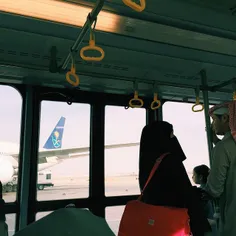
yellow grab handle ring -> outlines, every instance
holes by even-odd
[[[132,9],[138,12],[142,12],[146,7],[146,0],[140,0],[140,5],[136,3],[131,0],[123,0],[123,3],[128,6]]]
[[[196,104],[192,106],[192,111],[195,112],[200,112],[204,110],[204,105],[202,104]],[[195,109],[197,106],[201,106],[201,108],[197,109],[199,110]]]
[[[67,82],[71,84],[72,86],[77,87],[79,85],[80,81],[78,75],[76,74],[76,70],[74,65],[73,64],[73,59],[72,62],[71,71],[68,71],[66,74],[66,78]],[[72,76],[74,80],[71,79]]]
[[[233,94],[233,100],[236,101],[236,90]]]
[[[66,78],[67,82],[71,84],[72,86],[77,87],[78,86],[80,81],[79,82],[79,78],[78,75],[77,75],[71,71],[70,71],[66,73]],[[72,77],[73,79],[74,80],[71,79]]]
[[[135,91],[134,96],[134,98],[129,101],[129,106],[132,108],[141,108],[144,104],[143,100],[138,97],[138,93],[139,92]],[[133,104],[134,102],[138,103],[140,104]]]
[[[198,98],[197,96],[195,105],[192,106],[192,111],[195,112],[200,112],[204,110],[204,105],[202,104],[200,104],[199,96]],[[195,107],[200,106],[200,108],[198,109]]]
[[[90,46],[86,46],[81,49],[80,54],[81,58],[86,61],[100,61],[104,59],[105,55],[105,53],[103,49],[102,48],[95,45],[95,40],[91,39],[90,38],[89,45]],[[97,51],[101,53],[101,56],[99,57],[88,57],[84,55],[84,52],[89,50],[93,50]]]
[[[161,102],[158,98],[157,93],[155,93],[154,96],[153,102],[151,104],[151,109],[154,110],[158,109],[161,105]]]

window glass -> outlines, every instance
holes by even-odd
[[[74,103],[71,105],[61,102],[43,101],[41,105],[40,139],[38,164],[37,199],[42,200],[70,199],[77,198],[83,198],[88,197],[89,181],[89,153],[90,119],[90,104],[84,104]]]
[[[16,215],[17,214],[7,214],[6,217],[6,222],[8,226],[8,236],[10,236],[14,235],[15,231]]]
[[[39,220],[44,217],[50,214],[52,211],[49,211],[45,212],[40,212],[36,213],[36,221]]]
[[[139,150],[139,144],[142,130],[146,123],[146,109],[130,109],[126,110],[124,107],[112,106],[106,106],[105,113],[105,145],[107,146],[105,149],[105,188],[106,196],[125,195],[131,195],[140,193],[138,181]],[[113,144],[112,148],[108,147]]]
[[[0,121],[0,180],[3,185],[3,199],[7,202],[14,202],[16,199],[16,195],[18,180],[17,173],[18,175],[18,161],[20,146],[20,138],[21,122],[22,102],[22,98],[19,92],[15,89],[11,87],[7,86],[0,85],[0,108],[1,112]]]
[[[177,137],[187,157],[187,158],[184,162],[185,167],[192,183],[192,176],[193,168],[198,165],[204,164],[209,167],[209,157],[206,131],[205,119],[204,112],[192,112],[192,108],[193,104],[188,103],[170,102],[166,102],[163,106],[163,120],[168,122],[172,124],[174,129],[174,133]]]
[[[106,210],[106,220],[109,226],[116,236],[117,235],[118,235],[119,226],[121,219],[122,216],[124,211],[125,206],[115,206],[113,207],[107,207]]]
[[[48,215],[54,211],[47,211],[45,212],[40,212],[36,213],[36,221],[39,220],[44,217]],[[83,208],[86,209],[88,208]]]

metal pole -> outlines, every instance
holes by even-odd
[[[233,84],[236,82],[236,78],[233,78],[229,80],[214,86],[209,87],[209,90],[214,92],[221,88],[222,88],[228,85]]]
[[[26,93],[26,95],[24,103],[24,135],[23,148],[22,169],[21,182],[20,203],[20,211],[19,228],[20,230],[27,226],[27,219],[28,209],[32,206],[28,206],[29,185],[30,177],[30,167],[31,169],[30,163],[31,155],[30,148],[32,136],[32,121],[33,113],[32,115],[33,107],[33,94],[32,87],[27,86]]]
[[[98,0],[95,7],[94,8],[87,19],[79,35],[71,48],[71,52],[75,52],[78,48],[87,32],[90,28],[91,25],[95,20],[101,10],[102,10],[105,0]],[[61,69],[64,70],[66,69],[69,63],[71,54],[70,52],[64,61],[62,66]]]
[[[209,111],[209,106],[208,91],[206,90],[203,91],[204,107],[206,128],[207,135],[208,147],[209,154],[210,166],[212,166],[212,154],[213,144],[213,140],[211,140],[212,135],[209,133],[211,132],[211,128],[210,117],[208,113]],[[207,79],[206,72],[207,71],[203,70],[199,73],[201,74],[202,84],[203,86],[207,86]],[[217,211],[219,204],[217,200],[215,201],[214,202],[214,208],[215,212],[218,212],[218,209]],[[217,220],[217,229],[219,229],[219,220]]]
[[[208,113],[209,111],[209,104],[208,91],[206,90],[201,91],[203,92],[204,107],[205,119],[206,127],[207,137],[208,147],[210,163],[210,167],[212,164],[212,150],[213,146],[211,138],[211,133],[210,135],[211,130],[211,126],[210,117]],[[207,71],[203,70],[199,73],[201,74],[201,79],[202,85],[203,87],[207,87],[207,79],[206,72]]]
[[[155,120],[159,119],[157,120],[159,121],[163,121],[163,107],[161,104],[161,107],[157,110],[155,110]]]

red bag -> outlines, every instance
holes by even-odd
[[[150,174],[148,179],[138,200],[128,202],[125,208],[120,224],[119,229],[118,236],[187,236],[191,235],[190,230],[188,210],[184,208],[167,207],[161,206],[156,206],[147,204],[140,201],[146,188],[159,166],[164,157],[170,153],[167,153],[158,158]]]

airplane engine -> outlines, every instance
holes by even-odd
[[[0,156],[0,180],[2,183],[4,185],[11,181],[14,174],[14,169],[12,163],[5,158],[1,158]]]

